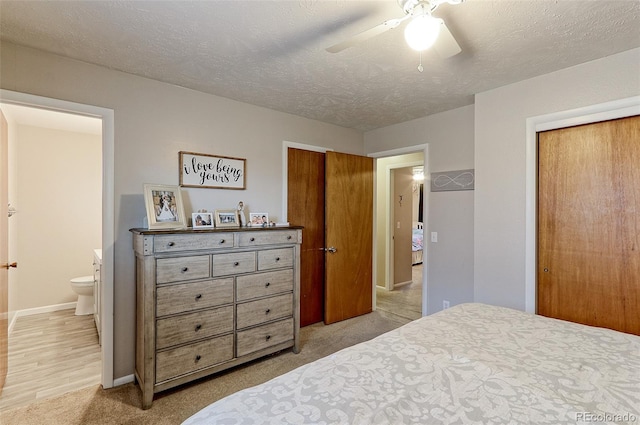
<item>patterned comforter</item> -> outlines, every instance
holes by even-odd
[[[433,315],[421,318],[371,340],[346,349],[301,367],[258,386],[235,393],[210,405],[185,421],[184,425],[217,424],[363,424],[570,424],[617,423],[640,424],[640,337],[609,330],[556,320],[504,308],[479,304],[463,304]]]

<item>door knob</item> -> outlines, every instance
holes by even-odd
[[[331,247],[323,249],[327,252],[333,253],[337,252],[337,249],[334,247]]]
[[[9,264],[5,264],[1,267],[6,269],[13,268],[17,268],[17,262],[14,262]]]

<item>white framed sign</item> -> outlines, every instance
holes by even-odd
[[[245,189],[246,178],[245,174],[246,166],[246,159],[179,151],[179,156],[180,176],[179,181],[179,185],[183,187],[217,188],[222,189],[236,189],[241,190]]]

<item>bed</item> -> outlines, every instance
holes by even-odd
[[[539,424],[640,423],[640,337],[610,330],[561,321],[505,308],[472,303],[460,305],[414,321],[369,341],[348,348],[298,368],[258,386],[246,389],[213,403],[186,420],[183,425],[222,424],[350,424]]]
[[[413,222],[412,229],[412,265],[422,264],[423,260],[423,222]]]

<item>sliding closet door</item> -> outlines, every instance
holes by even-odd
[[[373,243],[373,159],[359,156],[332,152],[326,152],[325,157],[325,169],[326,173],[325,184],[325,243],[328,250],[325,256],[325,323],[331,323],[372,312],[372,265]]]
[[[538,138],[538,225],[537,312],[542,315],[607,328],[640,335],[640,175],[640,116],[539,133]]]
[[[8,273],[9,269],[8,244],[8,133],[8,125],[4,115],[0,110],[0,393],[1,393],[5,382],[8,369]]]

